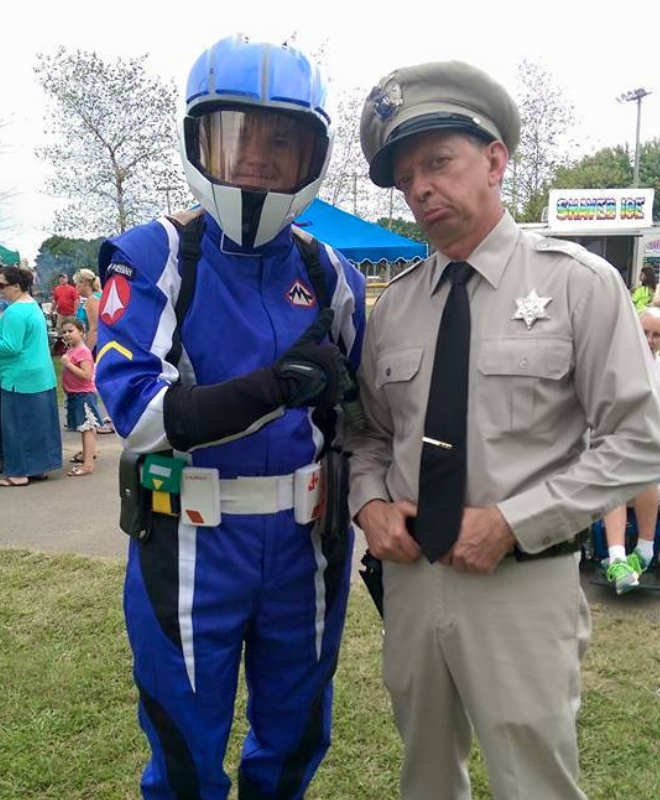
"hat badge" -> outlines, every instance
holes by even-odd
[[[384,122],[395,116],[398,111],[399,107],[403,104],[402,91],[398,82],[389,77],[372,89],[368,99],[372,102],[376,115]]]

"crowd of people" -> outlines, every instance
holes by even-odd
[[[634,301],[644,306],[641,322],[615,268],[573,243],[549,240],[518,227],[502,203],[502,178],[520,139],[520,113],[508,90],[480,69],[462,62],[436,62],[390,70],[366,97],[360,122],[361,144],[375,186],[398,188],[436,252],[389,283],[366,321],[364,278],[340,253],[293,227],[293,221],[314,199],[328,167],[332,136],[324,81],[318,68],[296,48],[232,36],[201,54],[188,75],[181,143],[184,171],[199,208],[153,221],[103,243],[99,259],[104,295],[91,269],[75,274],[76,299],[60,279],[55,300],[59,328],[68,348],[62,360],[69,426],[81,432],[82,448],[71,476],[91,474],[100,422],[94,380],[126,447],[120,466],[121,526],[130,536],[124,604],[139,701],[139,719],[151,748],[140,786],[144,798],[227,798],[231,782],[223,767],[242,655],[245,661],[248,727],[238,770],[238,800],[301,800],[331,742],[332,688],[348,599],[354,519],[364,531],[378,585],[384,629],[384,676],[404,748],[400,785],[402,800],[470,800],[468,758],[474,733],[480,740],[494,800],[587,800],[579,786],[576,718],[580,703],[580,664],[590,638],[590,615],[577,568],[584,532],[600,516],[619,519],[629,497],[649,503],[660,465],[660,394],[655,383],[660,342],[660,313],[647,308],[657,293],[648,273]],[[10,305],[0,320],[0,367],[5,486],[22,486],[62,464],[53,370],[43,320],[20,270],[1,269],[0,292]],[[631,555],[613,532],[607,571],[618,590],[630,589],[653,555],[654,522],[649,518]]]
[[[41,307],[32,296],[33,272],[14,266],[1,266],[0,271],[0,294],[5,306],[0,318],[0,467],[5,476],[0,479],[0,487],[15,488],[46,480],[49,473],[62,468],[62,437],[57,395],[57,382],[45,316]],[[67,471],[67,476],[76,477],[93,474],[96,451],[95,442],[97,432],[114,432],[99,412],[94,381],[95,368],[93,352],[98,324],[99,280],[90,269],[82,269],[74,275],[74,285],[69,284],[67,274],[60,274],[53,292],[53,309],[57,330],[67,348],[61,358],[62,387],[66,398],[66,430],[81,432],[82,448],[70,459],[73,465]]]

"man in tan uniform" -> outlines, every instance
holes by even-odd
[[[580,702],[579,664],[590,634],[589,612],[579,581],[576,533],[657,478],[660,455],[660,407],[651,385],[650,364],[636,316],[618,274],[609,264],[572,243],[549,240],[520,230],[501,203],[500,186],[510,156],[519,142],[518,109],[506,90],[482,71],[457,61],[402,68],[385,77],[366,100],[361,121],[362,146],[377,186],[397,185],[437,252],[393,281],[371,312],[361,370],[361,392],[370,427],[353,439],[351,511],[364,531],[372,554],[384,562],[384,676],[406,751],[400,787],[404,800],[469,800],[471,793],[466,764],[474,728],[481,741],[494,800],[584,800],[577,783],[578,766],[575,721]],[[441,280],[449,262],[469,262],[474,271],[467,284],[471,330],[469,351],[465,498],[454,545],[431,564],[406,526],[416,516],[425,420],[437,333],[450,287]]]

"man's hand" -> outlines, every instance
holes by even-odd
[[[450,551],[440,559],[441,563],[452,567],[460,572],[465,572],[485,574],[492,572],[516,543],[515,538],[508,524],[496,506],[481,508],[465,507],[459,537]]]
[[[417,561],[421,555],[421,550],[418,544],[409,534],[406,527],[406,518],[416,516],[417,509],[413,503],[403,500],[391,503],[380,500],[372,500],[364,505],[357,515],[357,523],[364,532],[371,554],[381,560],[407,564]]]
[[[334,311],[328,308],[323,310],[309,328],[273,366],[272,370],[280,389],[284,405],[291,407],[309,406],[326,408],[331,407],[342,401],[348,386],[353,386],[346,358],[334,344],[319,344],[329,331],[334,317]]]

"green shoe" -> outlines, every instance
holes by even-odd
[[[627,556],[627,562],[632,569],[639,575],[640,575],[648,569],[651,563],[651,560],[646,560],[640,551],[637,547],[633,552]]]
[[[630,556],[627,560],[617,559],[609,564],[606,572],[607,580],[615,585],[616,594],[620,595],[626,593],[639,586],[639,573],[630,564]]]

